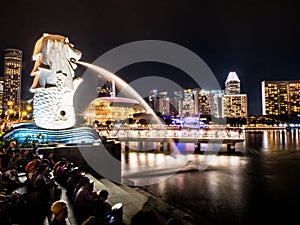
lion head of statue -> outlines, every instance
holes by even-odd
[[[35,77],[30,91],[35,92],[39,88],[44,88],[56,86],[58,81],[57,76],[58,73],[61,73],[65,75],[64,86],[68,88],[73,89],[73,85],[74,71],[78,66],[73,62],[80,59],[82,54],[79,50],[75,49],[73,44],[69,40],[68,38],[60,35],[44,33],[42,37],[36,42],[33,54],[33,59],[35,62],[31,75]]]

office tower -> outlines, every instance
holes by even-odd
[[[225,85],[225,94],[222,98],[222,117],[234,118],[243,117],[247,117],[248,110],[247,107],[247,95],[245,94],[240,94],[240,81],[236,73],[234,72],[230,72],[226,80]]]
[[[225,94],[228,95],[236,94],[240,94],[240,81],[236,73],[234,72],[230,72],[228,75],[228,76],[225,83]]]
[[[151,108],[157,113],[161,113],[161,115],[170,115],[170,99],[168,96],[168,92],[166,91],[159,91],[155,89],[154,89],[150,91],[150,94],[148,98],[148,103]]]
[[[173,113],[174,111],[174,115],[182,116],[183,114],[182,107],[183,109],[183,92],[181,91],[176,91],[176,89],[173,93],[174,96],[171,101],[171,109]]]
[[[222,98],[224,95],[224,90],[220,90],[216,89],[215,90],[211,90],[211,96],[210,101],[211,105],[210,110],[211,108],[211,115],[217,118],[221,118],[222,116]]]
[[[286,115],[297,116],[300,112],[300,80],[291,80],[287,81],[262,81],[262,111],[263,115]]]
[[[245,94],[236,94],[234,95],[224,95],[222,98],[222,117],[235,118],[243,117],[247,117],[248,112],[247,111],[247,95]]]
[[[198,96],[196,97],[193,89],[185,89],[183,94],[182,111],[182,115],[180,115],[184,117],[189,116],[193,116],[198,114],[198,112],[195,112],[195,100],[196,98],[198,102]]]
[[[199,111],[201,116],[207,115],[211,115],[211,92],[206,90],[200,90],[199,93],[198,97]]]
[[[6,115],[8,112],[8,108],[10,113],[16,115],[18,112],[20,108],[21,92],[21,83],[22,61],[22,52],[21,50],[9,48],[10,49],[5,49],[4,58],[4,79],[3,102],[3,109]]]
[[[194,101],[194,115],[199,115],[200,111],[199,110],[199,94],[201,90],[199,88],[195,88],[193,89]]]
[[[168,96],[168,92],[166,91],[163,91],[159,92],[159,95],[157,101],[158,99],[158,109],[156,111],[161,113],[163,115],[170,115],[170,98]]]
[[[155,112],[158,106],[154,104],[157,103],[158,91],[155,89],[154,89],[150,91],[148,99],[148,103],[151,108],[152,108]]]

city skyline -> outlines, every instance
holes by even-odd
[[[139,40],[162,40],[175,43],[189,49],[199,56],[209,67],[215,75],[222,90],[227,76],[230,71],[236,71],[241,81],[241,92],[248,94],[248,102],[249,114],[258,115],[262,113],[261,100],[261,81],[266,80],[298,80],[300,71],[298,64],[300,58],[298,41],[300,34],[298,25],[299,17],[298,13],[299,5],[296,1],[286,3],[279,1],[228,1],[224,2],[216,1],[189,1],[185,2],[173,0],[175,1],[150,2],[130,1],[92,1],[73,4],[69,1],[59,2],[53,1],[44,3],[42,7],[35,1],[28,2],[24,8],[18,6],[18,2],[8,2],[2,3],[1,26],[4,31],[0,37],[1,67],[3,75],[3,62],[4,48],[16,48],[23,51],[22,95],[25,99],[33,94],[29,90],[32,79],[30,73],[33,66],[32,53],[35,41],[45,32],[62,34],[69,37],[76,47],[83,52],[82,60],[91,63],[104,53],[120,45]],[[186,81],[184,88],[191,88],[195,87],[192,80],[185,79],[186,75],[178,69],[165,65],[147,62],[130,66],[120,70],[116,74],[129,83],[141,77],[153,75],[164,76],[177,82]],[[84,68],[78,68],[74,75],[80,76],[84,72]]]

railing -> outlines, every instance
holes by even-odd
[[[127,139],[131,140],[136,139],[178,139],[176,138],[196,140],[203,139],[228,139],[241,140],[241,141],[245,139],[245,135],[242,129],[236,128],[238,129],[179,129],[181,130],[175,129],[138,129],[123,128],[119,129],[112,129],[98,130],[100,136],[105,137],[109,139],[120,139],[122,140]]]

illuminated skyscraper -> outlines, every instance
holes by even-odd
[[[247,95],[245,94],[238,94],[234,95],[224,95],[222,98],[222,109],[223,107],[222,113],[222,117],[235,118],[243,117],[247,117]]]
[[[195,107],[195,101],[197,101],[197,107],[199,104],[198,105],[199,99],[199,91],[195,91],[195,89],[184,89],[183,97],[182,108],[182,115],[180,115],[184,117],[198,115],[198,108]],[[198,95],[196,96],[195,97],[195,92]]]
[[[222,117],[236,118],[241,117],[247,117],[248,110],[247,109],[247,95],[245,94],[240,94],[240,81],[236,73],[234,72],[230,72],[225,83],[225,94],[222,98]]]
[[[200,90],[199,95],[199,112],[201,116],[205,116],[209,115],[214,116],[218,118],[220,118],[222,113],[221,111],[222,107],[222,98],[224,95],[224,90]]]
[[[234,72],[230,72],[228,75],[228,76],[225,83],[225,94],[227,95],[240,94],[240,81],[236,73]]]
[[[168,96],[168,92],[166,91],[159,91],[158,93],[158,90],[152,90],[150,91],[150,95],[148,98],[150,107],[156,112],[158,112],[162,114],[163,115],[170,115],[170,99]]]
[[[148,99],[148,103],[151,108],[155,111],[156,111],[158,106],[157,106],[158,90],[154,89],[150,91]]]
[[[168,92],[166,91],[162,91],[159,93],[158,104],[158,109],[157,111],[161,113],[163,115],[170,115],[170,98],[168,96]]]
[[[21,83],[22,61],[22,52],[21,50],[9,48],[10,49],[5,49],[4,58],[4,79],[3,102],[3,109],[5,113],[10,107],[12,112],[13,109],[15,114],[19,109],[20,108],[21,92]]]
[[[300,80],[295,80],[293,81],[262,81],[262,109],[263,115],[298,115],[300,112]]]
[[[211,115],[211,92],[209,91],[204,90],[200,90],[198,96],[199,100],[198,98],[199,109],[200,115]]]
[[[174,98],[170,101],[173,103],[171,103],[174,114],[177,115],[182,116],[183,114],[183,109],[182,111],[183,105],[183,91],[177,90],[176,90],[172,93],[174,94]]]

